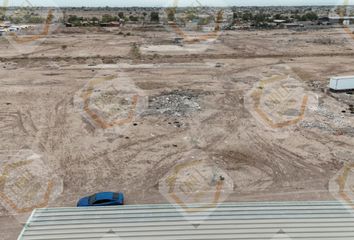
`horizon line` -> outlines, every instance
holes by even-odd
[[[218,7],[222,8],[235,7],[324,7],[343,6],[354,6],[354,4],[349,5],[343,4],[334,4],[324,5],[320,4],[316,5],[317,4],[313,4],[311,5],[234,5],[226,6],[212,5],[208,5],[198,6],[201,7]],[[168,8],[168,6],[137,6],[131,5],[133,6],[60,6],[60,8]],[[30,7],[57,7],[59,6],[41,5],[34,5]],[[13,7],[17,7],[21,8],[24,6],[16,5],[12,5],[8,6],[0,6],[0,8]],[[188,7],[191,8],[195,8],[197,7],[189,6],[179,6],[176,8],[184,8]]]

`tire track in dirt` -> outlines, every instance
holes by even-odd
[[[325,57],[350,57],[354,56],[354,52],[333,52],[329,53],[305,53],[263,54],[249,54],[241,55],[236,53],[234,54],[191,54],[187,56],[179,55],[173,56],[173,62],[188,62],[188,59],[192,58],[196,60],[195,62],[201,62],[205,59],[251,59],[282,58],[302,58]],[[43,56],[21,57],[17,56],[5,57],[0,57],[0,61],[12,61],[19,62],[23,61],[28,62],[29,60],[33,62],[38,61],[68,61],[73,60],[82,61],[90,59],[100,59],[110,61],[126,60],[130,60],[130,56],[98,56],[81,56],[71,57],[55,56],[51,57]],[[161,55],[155,54],[153,58],[158,58],[159,63],[170,63],[172,56],[168,55]],[[150,63],[156,61],[150,57],[152,56],[142,56],[141,59],[135,61],[137,64],[142,63]]]
[[[31,139],[35,138],[37,132],[36,128],[31,120],[31,115],[26,112],[20,111],[22,110],[12,111],[7,110],[0,112],[0,137],[3,139],[4,143],[9,143],[16,145],[22,145],[19,143],[23,142],[25,143]],[[8,141],[11,139],[18,139],[15,141]]]
[[[290,148],[271,140],[272,133],[261,133],[252,127],[254,121],[248,111],[244,106],[242,99],[243,91],[236,91],[230,90],[225,92],[224,96],[216,101],[218,106],[223,106],[228,105],[225,108],[221,107],[212,115],[200,122],[199,132],[211,132],[218,121],[218,127],[225,128],[226,135],[220,135],[220,138],[216,138],[208,139],[202,149],[211,155],[223,160],[225,167],[235,165],[237,170],[245,167],[253,169],[255,182],[251,178],[249,184],[251,189],[256,186],[266,186],[266,190],[290,188],[295,190],[303,187],[304,182],[313,181],[312,185],[319,187],[323,190],[328,172],[321,169],[321,166],[311,163],[311,159],[306,159]],[[236,135],[239,142],[229,146],[225,143],[235,140]],[[229,149],[237,147],[234,151]],[[228,121],[221,121],[228,118]],[[258,174],[266,174],[264,176]]]

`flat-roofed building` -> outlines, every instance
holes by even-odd
[[[196,240],[219,239],[266,240],[273,239],[340,240],[354,239],[354,216],[353,211],[354,205],[344,205],[339,202],[270,202],[246,203],[224,203],[215,208],[202,208],[190,205],[181,207],[174,205],[133,205],[106,207],[36,209],[32,214],[18,239],[23,240],[37,240],[41,239],[50,240],[90,240],[94,239],[101,240],[111,239],[117,240],[121,239],[138,240],[173,240],[192,239]]]

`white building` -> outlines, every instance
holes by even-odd
[[[216,208],[211,206],[202,208],[196,205],[132,205],[105,207],[68,208],[37,209],[33,213],[24,228],[18,240],[70,240],[123,240],[127,239],[134,240],[189,240],[193,239],[206,240],[225,239],[242,240],[246,239],[261,240],[280,239],[284,240],[293,239],[343,240],[354,239],[354,216],[352,210],[353,204],[346,205],[340,202],[284,202],[222,203]]]

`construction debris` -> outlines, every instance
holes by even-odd
[[[160,95],[149,97],[149,106],[146,115],[162,114],[166,115],[179,116],[184,116],[189,113],[197,111],[201,109],[199,101],[199,97],[202,93],[196,91],[190,90],[174,90],[170,92],[164,92]]]

